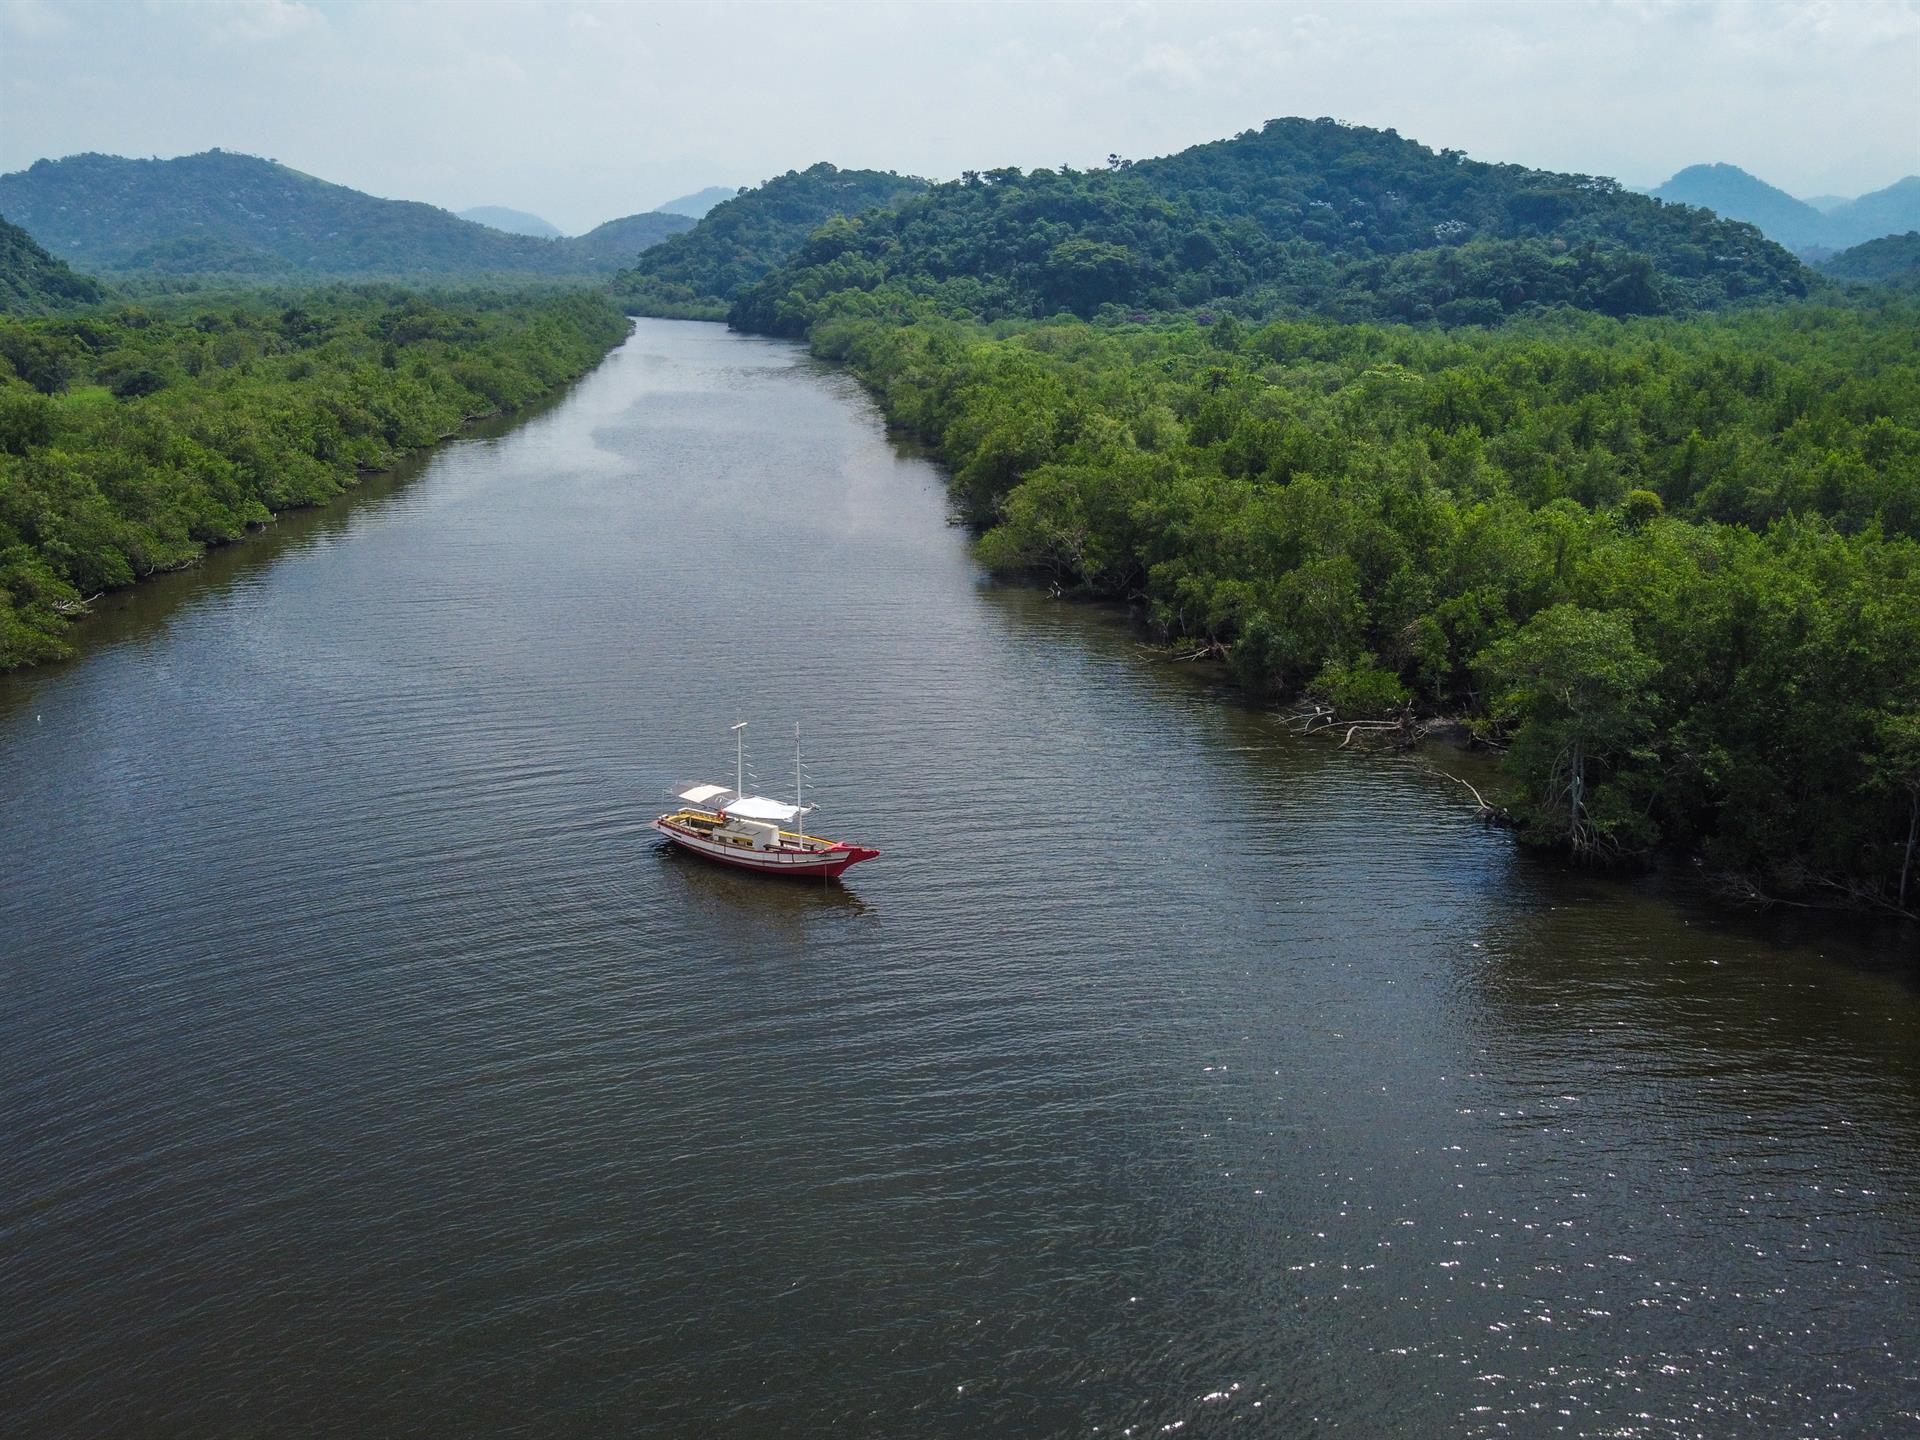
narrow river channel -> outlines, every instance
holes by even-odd
[[[456,442],[357,498],[103,605],[83,659],[0,682],[0,1426],[12,1436],[957,1435],[1868,1436],[1920,1428],[1920,1000],[1896,956],[1536,864],[1476,824],[1430,759],[1366,759],[1308,740],[1143,653],[1122,621],[978,575],[933,466],[898,451],[856,386],[795,348],[692,323],[640,322],[632,339],[562,399],[519,424]],[[883,849],[839,888],[765,881],[664,852],[647,826],[673,780],[730,776],[736,718],[767,793],[791,793],[792,723],[803,723],[821,830]]]

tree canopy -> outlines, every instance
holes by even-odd
[[[469,418],[525,403],[593,365],[626,331],[620,312],[603,299],[580,295],[423,294],[372,288],[294,292],[99,310],[62,318],[0,320],[0,670],[65,654],[67,621],[97,592],[193,562],[206,546],[231,540],[285,508],[324,502],[402,453],[444,437]]]
[[[969,173],[890,210],[822,229],[786,263],[742,294],[730,317],[743,328],[798,336],[822,316],[903,295],[931,298],[945,313],[990,318],[1215,309],[1252,317],[1289,312],[1480,325],[1563,304],[1614,316],[1682,314],[1744,301],[1804,295],[1811,273],[1753,227],[1629,192],[1610,179],[1475,162],[1456,151],[1435,151],[1394,133],[1320,120],[1287,119],[1175,155],[1092,171],[1003,169]]]
[[[691,231],[643,253],[633,267],[614,278],[613,289],[633,313],[722,319],[730,302],[748,286],[793,255],[815,230],[834,219],[886,207],[927,188],[924,181],[888,172],[840,169],[822,162],[800,172],[790,172],[710,207]]]

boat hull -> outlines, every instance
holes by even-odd
[[[822,842],[819,849],[782,847],[757,850],[716,841],[664,819],[654,821],[652,827],[680,848],[718,864],[772,876],[798,879],[839,877],[849,866],[879,855],[879,850],[836,842]]]

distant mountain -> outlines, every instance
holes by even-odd
[[[1920,230],[1900,235],[1879,237],[1840,253],[1818,267],[1823,273],[1837,280],[1900,287],[1920,287]]]
[[[716,206],[735,197],[740,192],[734,187],[714,186],[680,197],[656,207],[659,212],[686,215],[699,220]]]
[[[736,295],[794,254],[814,231],[829,220],[886,206],[926,190],[928,182],[887,172],[839,169],[823,161],[802,172],[789,172],[714,206],[689,233],[670,239],[640,255],[637,266],[615,277],[614,290],[631,308],[645,313],[717,316]]]
[[[479,206],[456,212],[459,218],[506,233],[541,238],[560,238],[563,232],[539,216],[526,212],[499,206]]]
[[[1650,194],[1659,199],[1708,209],[1724,217],[1751,222],[1772,240],[1816,260],[1823,252],[1842,250],[1883,235],[1899,234],[1920,226],[1920,177],[1908,177],[1882,190],[1853,199],[1830,196],[1799,200],[1731,164],[1689,166]]]
[[[93,154],[37,162],[25,171],[0,176],[0,207],[52,253],[94,271],[297,276],[595,276],[607,274],[639,249],[608,255],[599,244],[506,234],[421,203],[382,199],[314,178],[271,161],[217,150],[165,160],[136,160]],[[661,217],[661,229],[680,226],[682,217]]]
[[[1753,227],[1626,191],[1614,180],[1474,162],[1455,150],[1435,151],[1390,131],[1293,117],[1173,155],[1090,171],[1003,169],[965,175],[887,210],[825,225],[787,263],[742,294],[729,316],[741,328],[796,334],[836,308],[869,309],[913,302],[990,318],[1227,308],[1250,316],[1289,313],[1486,325],[1529,310],[1570,306],[1611,315],[1682,314],[1742,299],[1804,295],[1812,275]],[[658,271],[730,207],[723,206],[690,235],[646,254],[639,269]]]
[[[105,289],[97,280],[77,273],[42,247],[24,230],[0,217],[0,313],[38,314],[104,299]]]
[[[1690,166],[1650,193],[1658,200],[1706,208],[1725,218],[1750,222],[1775,242],[1794,250],[1829,243],[1826,217],[1816,207],[1758,179],[1737,166],[1722,163]]]
[[[1920,228],[1920,176],[1909,176],[1887,187],[1836,207],[1826,216],[1831,229],[1829,242],[1837,247],[1851,247],[1882,236],[1899,235]]]

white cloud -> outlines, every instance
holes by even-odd
[[[67,33],[71,28],[70,18],[45,0],[0,0],[0,31],[18,39],[29,41],[53,38]]]
[[[196,7],[207,17],[209,33],[216,40],[229,43],[253,44],[277,41],[325,26],[325,16],[300,0],[219,0]]]
[[[106,0],[62,8],[45,0],[0,0],[0,171],[80,150],[172,154],[214,146],[277,156],[303,170],[372,191],[448,205],[515,204],[574,231],[711,183],[753,181],[822,159],[939,177],[1004,165],[1098,165],[1110,151],[1139,159],[1230,135],[1281,115],[1333,115],[1488,159],[1657,183],[1688,163],[1728,159],[1796,193],[1861,193],[1920,168],[1920,0],[1568,0],[1542,5],[1496,0],[1309,0],[987,4],[876,0],[774,5],[571,1],[223,0],[216,4]]]

